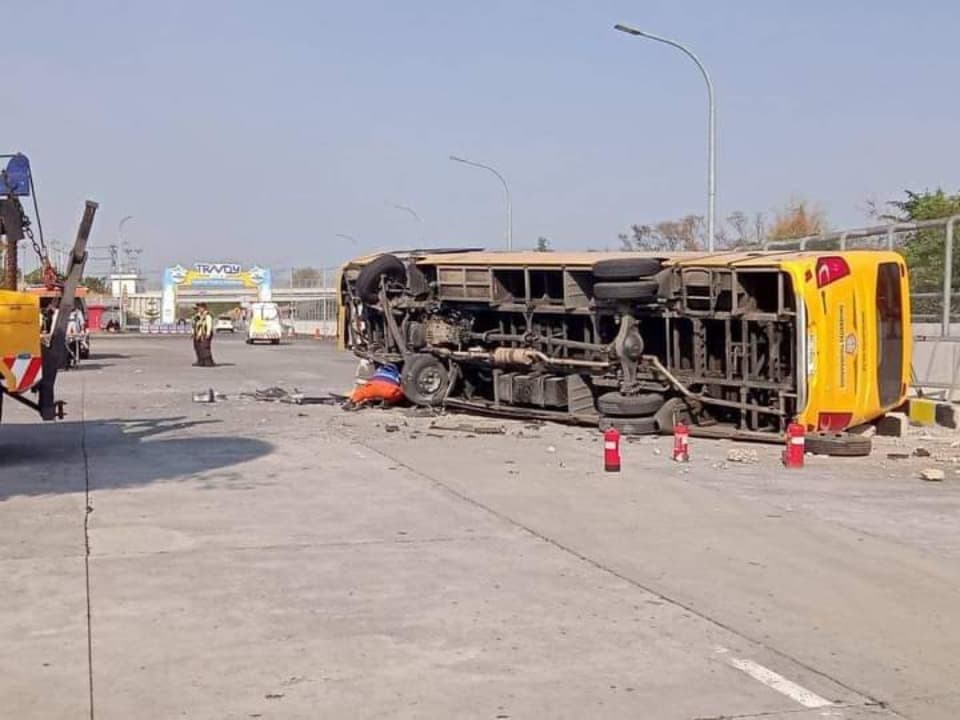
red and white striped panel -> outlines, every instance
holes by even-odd
[[[13,387],[6,387],[8,392],[23,392],[29,389],[42,378],[42,358],[26,355],[17,356],[5,357],[2,360],[7,369],[11,372],[14,380]]]

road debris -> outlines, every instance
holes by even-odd
[[[728,451],[726,458],[727,462],[745,464],[755,464],[759,462],[759,457],[757,451],[752,449],[733,448]]]
[[[213,391],[215,390],[211,388],[205,391],[197,392],[193,393],[192,399],[194,403],[214,403],[214,402],[226,399],[226,395]]]
[[[404,410],[404,415],[416,418],[435,417],[442,414],[442,410],[438,408],[426,406],[414,406]]]
[[[262,402],[276,402],[300,405],[338,405],[346,401],[346,396],[329,393],[318,396],[305,396],[298,388],[288,391],[279,386],[257,389],[252,393],[246,392],[239,395]]]
[[[941,482],[945,480],[945,473],[943,470],[934,468],[928,468],[921,471],[920,475],[923,480],[931,482]]]
[[[506,433],[506,428],[501,425],[477,425],[469,423],[447,424],[433,422],[429,425],[429,429],[438,431],[470,433],[480,435],[501,435]]]

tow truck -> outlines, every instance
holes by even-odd
[[[98,204],[87,200],[64,275],[59,277],[50,261],[39,220],[39,209],[29,161],[25,154],[0,154],[0,161],[7,161],[0,173],[0,233],[4,237],[5,260],[0,285],[0,420],[5,399],[10,399],[33,410],[46,422],[64,418],[64,403],[56,398],[55,385],[58,372],[67,365],[67,326],[87,259],[86,248]],[[44,286],[59,296],[49,320],[48,332],[44,332],[39,295],[19,291],[18,246],[22,239],[29,239],[40,261]],[[20,198],[32,198],[39,236],[33,234],[33,223],[24,208]]]

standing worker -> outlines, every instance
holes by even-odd
[[[193,321],[193,342],[197,360],[194,366],[205,367],[215,367],[211,347],[214,330],[213,319],[209,313],[205,303],[199,303],[196,307],[197,311]]]

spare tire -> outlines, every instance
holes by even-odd
[[[656,275],[662,268],[662,260],[655,258],[640,257],[636,258],[624,258],[601,260],[595,263],[593,267],[593,276],[600,280],[635,280]]]
[[[839,457],[861,457],[868,456],[872,449],[872,442],[870,438],[843,432],[813,432],[805,435],[805,451],[812,454]]]
[[[625,395],[619,392],[611,392],[598,397],[597,408],[601,414],[616,417],[633,417],[654,415],[663,405],[665,401],[663,395],[656,393],[647,393],[635,395]]]
[[[657,298],[659,291],[659,280],[648,279],[628,282],[609,282],[595,283],[593,288],[595,300],[638,300],[649,301]]]
[[[653,417],[630,418],[631,419],[621,418],[600,417],[599,428],[602,431],[612,428],[617,429],[622,435],[651,435],[657,433],[657,426]]]
[[[355,283],[355,292],[365,304],[372,305],[378,303],[381,284],[381,279],[385,276],[395,282],[405,284],[407,276],[406,268],[400,259],[390,254],[384,254],[376,257],[360,270]]]

